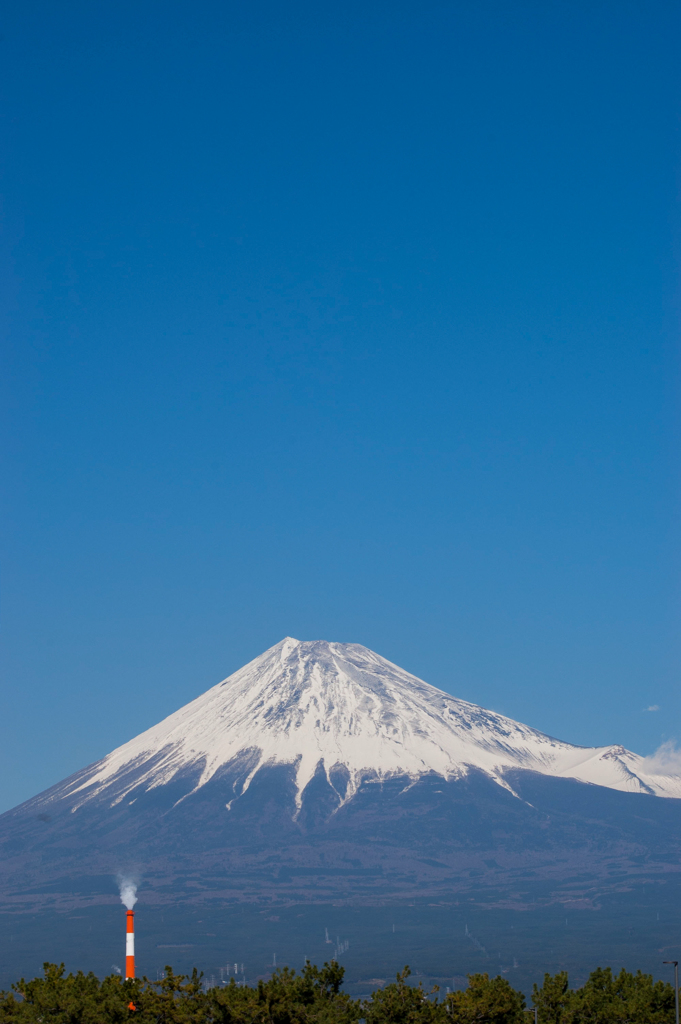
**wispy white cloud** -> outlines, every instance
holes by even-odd
[[[659,710],[659,705],[654,704],[649,706],[642,710],[649,712],[654,712]]]
[[[646,770],[652,774],[671,775],[681,775],[681,749],[677,748],[674,739],[667,741],[660,746],[654,754],[642,760]]]

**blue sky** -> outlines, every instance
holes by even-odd
[[[679,6],[668,2],[375,2],[328,4],[140,2],[50,4],[28,0],[3,12],[0,71],[2,96],[3,300],[0,809],[11,806],[95,759],[177,708],[286,635],[363,643],[438,686],[575,743],[623,743],[644,754],[681,733],[678,645],[678,228]]]

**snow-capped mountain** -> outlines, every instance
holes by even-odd
[[[286,639],[181,709],[95,763],[0,817],[0,908],[42,911],[116,900],[116,873],[143,873],[145,900],[166,905],[333,901],[367,903],[395,900],[448,901],[483,897],[509,905],[575,899],[575,885],[590,906],[619,878],[637,879],[649,889],[678,872],[681,861],[681,799],[656,799],[681,796],[681,777],[657,774],[654,763],[618,747],[585,748],[562,742],[498,714],[447,695],[360,645]]]
[[[361,645],[320,641],[301,642],[288,637],[213,688],[50,793],[50,798],[75,797],[74,810],[94,799],[118,804],[134,793],[170,784],[178,775],[193,772],[193,794],[230,765],[244,762],[248,767],[233,784],[233,800],[244,794],[260,768],[284,763],[294,769],[297,808],[307,784],[322,771],[339,797],[340,805],[352,798],[364,781],[402,777],[415,780],[431,772],[448,780],[464,777],[475,768],[512,792],[508,771],[522,769],[550,776],[570,778],[618,790],[681,798],[681,778],[651,773],[643,758],[618,746],[587,748],[562,742],[499,714],[455,698],[412,675]]]
[[[557,907],[601,912],[608,941],[623,919],[611,916],[626,891],[638,917],[653,921],[662,908],[672,920],[681,885],[681,798],[681,778],[659,774],[654,763],[618,747],[585,748],[562,742],[498,714],[448,695],[359,645],[286,639],[181,709],[94,764],[0,816],[0,911],[8,915],[8,949],[53,949],[63,956],[66,918],[80,934],[86,914],[93,923],[119,908],[116,876],[140,878],[140,954],[152,972],[185,950],[183,965],[223,964],[226,950],[234,948],[234,922],[273,921],[288,907],[286,922],[319,921],[318,907],[352,906],[353,929],[363,958],[379,948],[372,908],[395,906],[410,930],[430,909],[429,943],[443,922],[465,909],[460,931],[477,905],[485,918],[517,908],[534,921],[544,907],[546,945],[553,945]],[[494,965],[481,944],[481,970]],[[93,932],[84,932],[89,957]],[[101,960],[107,971],[113,954]]]

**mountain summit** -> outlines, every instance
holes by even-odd
[[[562,742],[506,717],[451,696],[407,672],[362,645],[285,639],[196,699],[67,782],[61,794],[76,797],[74,809],[91,800],[125,801],[132,793],[167,785],[190,772],[194,780],[192,794],[216,777],[239,765],[229,806],[248,789],[259,768],[285,763],[294,770],[297,809],[306,786],[322,772],[342,804],[352,798],[364,781],[380,781],[400,776],[412,781],[431,773],[449,780],[463,778],[474,768],[514,792],[506,777],[510,770],[529,770],[545,775],[570,778],[618,790],[681,798],[681,778],[653,774],[646,767],[645,759],[618,746],[587,748]]]

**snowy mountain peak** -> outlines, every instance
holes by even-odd
[[[303,642],[287,637],[201,696],[105,757],[68,786],[70,794],[80,793],[80,803],[103,797],[117,803],[140,784],[147,790],[164,785],[189,767],[198,770],[198,789],[231,762],[248,755],[251,767],[240,793],[246,791],[256,771],[264,765],[286,763],[295,767],[298,798],[317,771],[323,770],[330,780],[342,765],[346,781],[342,800],[350,800],[363,780],[379,780],[396,775],[416,779],[431,772],[450,779],[464,776],[474,767],[510,790],[505,774],[512,769],[527,769],[547,775],[569,777],[615,789],[681,798],[681,778],[651,774],[644,759],[618,746],[586,748],[564,743],[496,713],[455,698],[407,672],[361,645],[320,641]]]

